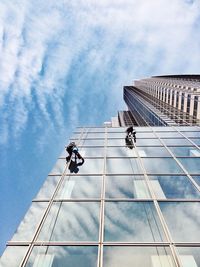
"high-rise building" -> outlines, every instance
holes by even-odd
[[[157,76],[150,78],[135,81],[134,86],[124,86],[124,99],[134,119],[132,122],[135,125],[144,126],[149,125],[153,126],[192,125],[200,125],[200,75],[171,75],[167,76]]]
[[[113,118],[111,123],[106,123],[104,127],[81,127],[76,130],[70,140],[76,143],[86,162],[71,173],[65,159],[67,152],[64,150],[35,199],[12,239],[8,242],[7,247],[0,261],[1,267],[59,267],[63,266],[72,267],[133,267],[200,267],[200,131],[198,126],[179,126],[179,122],[174,125],[155,126],[148,122],[143,126],[136,126],[136,142],[133,149],[125,146],[126,127],[111,127],[112,124],[118,126],[117,120]],[[127,94],[125,97],[129,107],[124,126],[131,125],[130,121],[135,115],[135,121],[139,120],[131,108],[133,98]],[[149,110],[150,106],[137,99],[139,103]]]

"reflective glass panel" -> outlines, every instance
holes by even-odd
[[[94,133],[99,132],[105,132],[105,127],[91,127],[86,129],[88,129],[88,132],[96,132]]]
[[[107,135],[108,138],[125,138],[126,134],[125,130],[124,132],[108,132]]]
[[[169,153],[165,147],[138,147],[137,149],[138,153],[140,156],[141,157],[171,157],[170,153]]]
[[[136,139],[137,137],[141,139],[142,138],[156,138],[156,137],[153,132],[138,132],[136,128]],[[108,133],[108,138],[120,138],[124,139],[126,136],[126,132],[117,133],[111,132],[113,133]]]
[[[136,154],[135,149],[131,149],[127,147],[123,146],[119,146],[117,147],[107,147],[107,152],[106,150],[107,157],[136,157]]]
[[[159,139],[143,139],[137,138],[136,145],[139,146],[162,146],[161,141],[160,143]]]
[[[198,138],[188,138],[193,142],[194,142],[195,145],[200,146],[200,139]]]
[[[182,135],[180,133],[173,131],[175,132],[159,132],[155,133],[160,137],[163,138],[167,137],[171,138],[176,137],[180,137],[181,139]]]
[[[170,174],[183,173],[182,169],[180,168],[174,159],[170,158],[142,158],[142,161],[146,170],[147,173],[152,174]]]
[[[200,265],[200,247],[177,247],[177,248],[179,254],[179,258],[181,262],[183,267],[187,266],[190,267],[199,267]]]
[[[28,248],[27,246],[7,246],[3,254],[0,258],[0,266],[3,267],[13,267],[20,266],[21,261],[22,263],[23,257],[24,257],[26,252],[27,252]]]
[[[22,221],[19,226],[12,239],[12,241],[28,241],[32,240],[34,234],[36,229],[40,222],[40,220],[41,220],[46,208],[47,208],[48,202],[33,202],[27,213]]]
[[[140,167],[138,159],[130,158],[107,158],[107,162],[106,167],[107,165],[107,173],[110,174],[141,174],[142,172],[141,168]]]
[[[160,202],[159,204],[162,212],[166,221],[171,234],[174,241],[177,242],[200,242],[200,233],[199,229],[200,223],[200,203],[198,202]]]
[[[83,165],[78,167],[79,170],[78,171],[79,174],[99,174],[103,173],[103,157],[102,159],[98,159],[92,158],[94,159],[88,159],[86,158],[84,163]]]
[[[81,144],[83,146],[104,146],[105,140],[103,139],[84,139]]]
[[[105,137],[105,132],[95,132],[97,133],[88,132],[87,135],[84,136],[84,138],[88,138],[91,139],[89,138],[93,139],[91,138],[97,139],[95,138],[100,138],[104,139]]]
[[[200,157],[200,150],[197,148],[193,146],[189,147],[169,147],[169,148],[174,155],[176,156],[191,157]]]
[[[193,173],[196,174],[200,173],[200,158],[178,158],[178,159],[184,167],[189,173]]]
[[[157,198],[161,198],[165,199],[172,198],[184,198],[189,199],[196,198],[200,198],[200,194],[196,188],[192,184],[187,176],[149,176],[152,188]]]
[[[150,195],[145,182],[144,177],[145,176],[137,176],[131,175],[133,176],[106,176],[106,192],[105,194],[106,198],[144,198],[142,199],[150,198]]]
[[[174,146],[179,145],[184,145],[182,146],[186,145],[190,145],[191,147],[191,143],[186,139],[182,138],[170,139],[171,138],[167,139],[164,139],[163,137],[162,141],[166,144],[165,145],[169,146],[172,145],[176,145]]]
[[[200,176],[192,176],[192,177],[196,182],[200,187]]]
[[[105,207],[105,241],[135,242],[150,242],[161,241],[165,240],[164,234],[157,214],[154,206],[152,202],[106,202]]]
[[[94,246],[48,246],[50,247],[44,246],[35,246],[32,252],[27,264],[26,263],[26,267],[31,267],[35,266],[40,267],[47,267],[45,266],[52,267],[79,267],[77,266],[84,267],[92,267],[97,266],[98,247]]]
[[[117,246],[105,246],[104,245],[103,266],[110,267],[134,267],[132,266],[139,267],[175,267],[175,266],[169,247],[145,247]]]
[[[135,130],[138,132],[152,132],[151,128],[147,127],[135,127]]]
[[[125,146],[125,137],[122,139],[107,139],[107,145],[110,146]]]
[[[99,217],[99,202],[57,202],[52,206],[50,211],[39,236],[38,240],[53,241],[98,241]]]
[[[42,187],[36,197],[36,199],[50,199],[54,192],[58,182],[61,176],[48,176]]]
[[[194,126],[188,126],[184,127],[186,126],[182,126],[180,127],[176,127],[176,129],[182,132],[183,131],[199,131],[199,128]]]
[[[82,157],[103,157],[104,155],[104,147],[81,147],[83,148],[79,148],[79,151]]]
[[[165,132],[165,131],[169,132],[176,131],[171,127],[152,127],[154,131],[161,132]]]
[[[107,132],[109,133],[110,132],[123,132],[124,133],[125,132],[127,128],[125,127],[114,127],[110,128],[107,128]]]
[[[197,132],[184,132],[183,134],[188,137],[200,137],[200,132],[199,131]]]
[[[57,198],[61,199],[80,198],[100,198],[101,188],[101,180],[102,180],[101,176],[68,176],[70,177],[66,177],[56,197]]]

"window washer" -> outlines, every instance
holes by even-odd
[[[131,149],[132,149],[136,146],[134,145],[136,142],[136,133],[135,128],[134,130],[132,126],[128,128],[127,128],[126,132],[127,134],[125,138],[125,142],[127,147]]]
[[[69,167],[68,167],[70,171],[71,172],[75,172],[76,174],[79,170],[78,166],[79,166],[83,165],[84,161],[84,159],[80,154],[78,151],[78,149],[75,143],[73,142],[72,142],[67,146],[66,151],[67,151],[69,155],[66,158],[66,162],[69,162],[70,161]]]

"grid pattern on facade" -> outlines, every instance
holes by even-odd
[[[69,173],[65,160],[65,151],[61,155],[38,194],[35,198],[29,210],[8,246],[1,259],[1,267],[27,266],[47,266],[51,267],[64,266],[99,266],[114,267],[133,266],[162,267],[183,266],[200,266],[200,157],[200,133],[198,127],[136,127],[137,137],[136,146],[131,150],[125,146],[125,128],[78,128],[71,139],[78,144],[80,152],[85,159],[85,163],[80,168],[77,173]]]
[[[131,102],[132,105],[136,103],[140,97],[145,101],[161,112],[172,120],[178,125],[200,125],[200,80],[195,77],[186,77],[186,74],[179,77],[168,76],[154,77],[140,80],[134,82],[134,87],[125,86],[125,94],[128,88],[134,90],[134,102]],[[124,98],[128,106],[129,106],[127,99],[128,98]],[[133,110],[133,114],[135,115],[135,110]],[[151,120],[150,121],[150,125],[152,125]],[[154,110],[150,107],[151,111]],[[141,104],[140,107],[141,110]]]

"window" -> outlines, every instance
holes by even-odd
[[[110,267],[123,267],[121,266],[128,267],[138,266],[153,267],[175,267],[175,266],[169,247],[148,247],[142,246],[143,247],[120,246],[104,246],[103,265],[103,266]]]
[[[105,241],[131,242],[149,242],[164,241],[165,239],[162,227],[160,222],[156,211],[154,206],[152,202],[106,202],[105,207]]]

